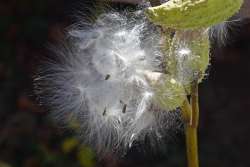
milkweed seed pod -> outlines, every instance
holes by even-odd
[[[243,2],[242,0],[171,0],[159,6],[147,8],[149,9],[146,12],[146,13],[151,21],[156,24],[167,28],[180,29],[192,29],[212,26],[226,20],[234,14],[239,10]]]
[[[209,43],[208,34],[206,29],[201,29],[199,30],[177,30],[172,38],[169,43],[169,36],[166,37],[166,42],[164,46],[165,58],[166,69],[166,73],[175,78],[178,82],[182,83],[185,88],[186,88],[188,93],[190,85],[195,79],[201,81],[204,77],[206,73],[206,70],[209,64]]]
[[[156,72],[148,72],[144,74],[152,87],[154,93],[153,100],[153,104],[166,111],[171,111],[175,110],[182,105],[186,97],[186,93],[182,83],[177,82],[176,80],[169,75]]]
[[[161,79],[163,80],[158,81],[156,85],[155,83],[155,94],[154,102],[161,108],[168,111],[172,111],[177,109],[178,107],[182,106],[184,101],[186,97],[186,93],[184,88],[182,84],[178,82],[173,78],[172,78],[169,76],[165,76]]]

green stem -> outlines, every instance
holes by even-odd
[[[199,111],[198,92],[198,82],[196,81],[192,84],[191,93],[191,106],[187,98],[186,100],[185,100],[182,107],[181,106],[182,113],[182,115],[185,125],[186,147],[187,155],[188,167],[199,167],[198,148],[197,130],[198,126],[199,116]]]
[[[188,125],[187,124],[185,128],[186,142],[186,149],[187,155],[188,167],[199,167],[198,153],[198,149],[197,132],[197,128],[193,128],[192,126]]]
[[[198,92],[198,80],[197,80],[192,83],[191,92],[191,100],[192,110],[191,121],[191,125],[193,128],[197,128],[199,123],[199,107]]]
[[[185,124],[190,124],[190,117],[192,110],[189,102],[187,98],[186,98],[184,102],[182,108],[181,106],[182,115],[182,119],[183,119]]]
[[[198,126],[199,118],[199,110],[198,91],[198,82],[197,80],[192,83],[191,92],[191,104],[192,108],[190,116],[190,120],[189,124],[186,124],[185,129],[186,141],[187,153],[188,167],[199,167],[198,148],[197,130]]]

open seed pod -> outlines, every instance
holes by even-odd
[[[183,103],[186,97],[186,93],[184,88],[181,83],[178,82],[173,78],[167,75],[162,74],[162,75],[155,74],[158,76],[157,83],[154,77],[153,79],[152,82],[155,95],[153,101],[154,103],[162,109],[167,111],[171,111],[174,110],[183,105]]]
[[[189,88],[192,82],[196,80],[202,81],[206,73],[206,70],[209,64],[209,44],[208,33],[204,28],[199,30],[188,30],[176,31],[174,36],[170,43],[167,36],[164,52],[166,56],[165,55],[166,72],[170,75],[174,77],[178,82],[182,83],[189,93]]]

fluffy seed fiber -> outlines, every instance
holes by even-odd
[[[53,49],[57,57],[49,59],[42,64],[35,81],[35,90],[41,103],[49,109],[57,120],[67,126],[74,127],[78,133],[85,142],[93,146],[97,152],[102,153],[109,151],[123,150],[130,147],[137,141],[142,141],[147,137],[152,145],[156,145],[162,137],[166,135],[166,132],[174,127],[178,118],[178,112],[167,112],[160,109],[151,103],[154,96],[154,91],[149,82],[145,74],[149,72],[161,72],[163,56],[159,50],[160,32],[146,20],[142,11],[121,13],[113,12],[100,15],[94,24],[80,23],[69,30],[67,39],[60,46]]]

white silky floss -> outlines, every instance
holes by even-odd
[[[38,76],[35,80],[36,92],[40,97],[41,102],[49,108],[53,114],[59,121],[70,125],[77,124],[78,130],[84,141],[93,146],[97,152],[102,153],[107,151],[122,150],[131,147],[135,141],[141,141],[148,137],[154,145],[167,131],[171,127],[176,123],[177,113],[163,111],[155,106],[152,102],[154,95],[154,90],[149,82],[149,75],[154,81],[158,78],[162,69],[163,56],[160,49],[160,32],[152,24],[148,23],[142,11],[122,13],[113,12],[100,15],[93,25],[84,26],[88,24],[82,23],[75,26],[68,31],[68,37],[62,46],[54,50],[57,54],[56,61],[49,60],[45,62],[40,71]]]

